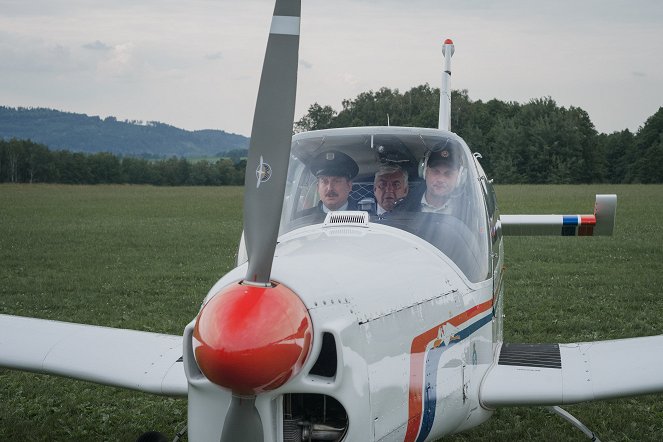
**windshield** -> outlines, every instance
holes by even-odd
[[[280,235],[301,227],[324,222],[327,211],[350,210],[368,211],[370,222],[394,227],[416,235],[433,245],[454,261],[464,274],[473,282],[484,280],[489,276],[487,217],[475,163],[464,141],[454,134],[446,131],[430,129],[387,127],[366,127],[326,130],[297,134],[293,138],[286,191],[280,228]]]

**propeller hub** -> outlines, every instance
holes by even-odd
[[[293,291],[281,284],[268,287],[259,287],[237,283],[224,288],[204,306],[198,316],[193,334],[194,356],[203,374],[213,383],[232,390],[235,394],[252,395],[278,388],[299,372],[309,354],[312,342],[312,323],[305,305]]]

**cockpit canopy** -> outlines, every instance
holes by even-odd
[[[316,131],[297,134],[293,138],[286,190],[280,228],[280,235],[305,226],[322,223],[326,214],[318,189],[318,178],[325,174],[344,174],[321,166],[320,158],[339,161],[347,156],[357,165],[351,165],[352,173],[349,194],[349,209],[367,211],[371,222],[394,227],[418,236],[436,247],[452,260],[470,281],[476,282],[489,278],[489,235],[485,204],[474,159],[463,140],[451,132],[433,129],[390,127],[362,127]],[[392,210],[383,213],[376,201],[375,175],[378,170],[384,170],[385,166],[391,171],[402,169],[407,173],[407,195],[395,204]],[[433,175],[440,172],[429,168],[427,164],[445,171],[446,165],[454,169],[455,185],[435,181]],[[426,195],[434,202],[442,193],[445,207],[428,206],[422,209],[422,202],[427,202]]]

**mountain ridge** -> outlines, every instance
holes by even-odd
[[[183,157],[212,157],[232,150],[248,148],[249,138],[242,135],[226,132],[222,130],[208,129],[190,131],[156,121],[120,121],[111,116],[104,118],[40,107],[16,107],[0,106],[0,139],[26,139],[46,145],[52,150],[65,150],[88,153],[109,152],[116,155],[161,158],[174,156]]]

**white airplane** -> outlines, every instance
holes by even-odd
[[[188,398],[188,438],[192,441],[428,441],[475,427],[489,419],[497,407],[519,405],[549,406],[595,440],[595,436],[558,405],[663,391],[663,336],[580,343],[514,344],[502,342],[503,235],[610,235],[614,226],[616,195],[597,195],[594,213],[587,215],[499,215],[492,184],[463,140],[450,131],[450,64],[454,45],[446,41],[439,129],[400,127],[365,127],[317,131],[292,135],[299,42],[300,0],[276,0],[254,119],[245,184],[244,232],[236,268],[221,278],[207,294],[196,318],[177,336],[0,315],[0,367],[58,375],[147,392]],[[373,186],[375,172],[383,165],[397,166],[409,173],[408,196],[390,212],[377,214]],[[357,210],[318,210],[318,180],[314,174],[332,165],[353,182],[350,197]],[[447,186],[447,203],[438,213],[419,210],[436,164],[447,161],[455,165],[455,184]]]

